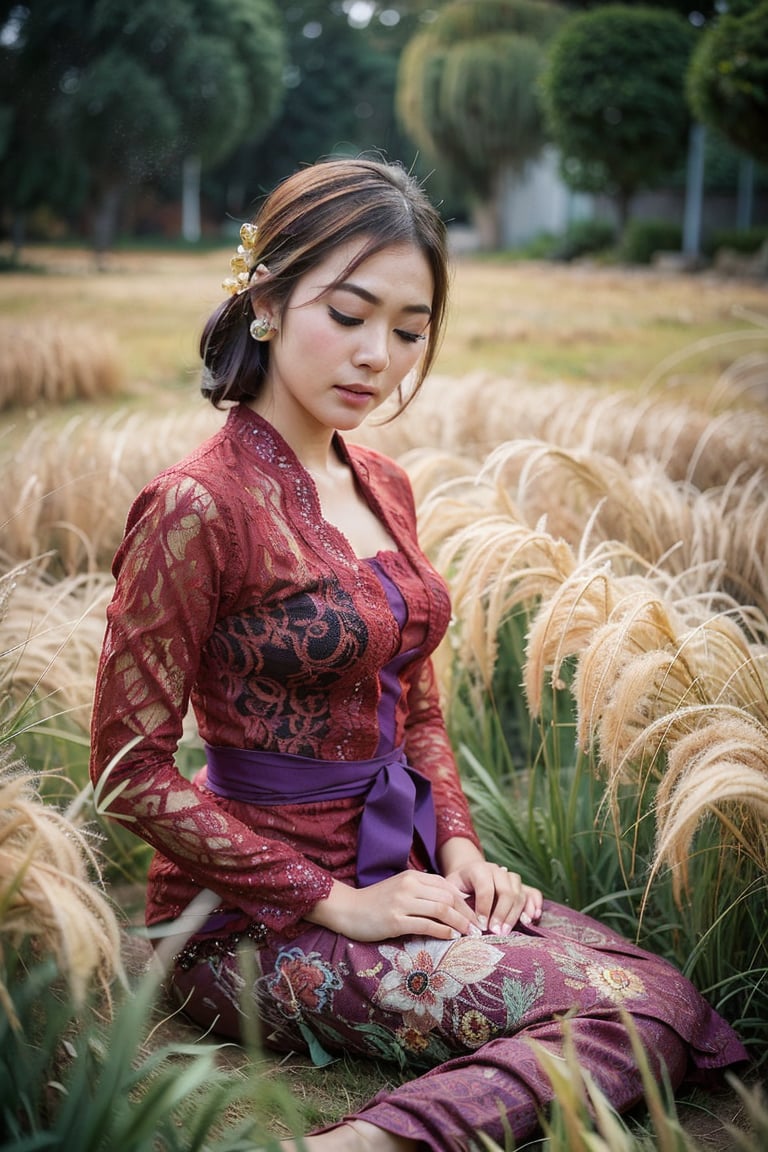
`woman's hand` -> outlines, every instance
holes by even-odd
[[[542,910],[542,895],[540,891],[523,883],[519,874],[509,871],[504,867],[479,859],[463,866],[446,877],[463,892],[473,896],[474,909],[481,927],[497,935],[508,935],[519,921],[527,926],[540,918]]]
[[[540,919],[542,909],[542,895],[540,891],[523,883],[519,874],[509,871],[504,867],[486,861],[476,846],[467,839],[457,837],[447,841],[441,848],[441,863],[448,879],[466,896],[470,898],[480,926],[498,935],[508,935],[519,921],[526,926]]]
[[[318,902],[305,917],[309,921],[325,926],[353,940],[373,942],[408,935],[423,935],[441,939],[453,939],[465,935],[479,935],[482,930],[478,916],[470,906],[455,880],[413,870],[407,870],[374,884],[360,889],[335,881],[327,898]]]

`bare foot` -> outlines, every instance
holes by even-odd
[[[302,1141],[282,1141],[280,1147],[286,1152],[417,1152],[418,1142],[391,1134],[376,1126],[361,1120],[343,1124],[327,1132],[311,1136],[304,1137]]]

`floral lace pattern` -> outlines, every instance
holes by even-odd
[[[414,505],[406,475],[397,465],[369,449],[336,445],[399,548],[380,557],[408,604],[402,637],[379,578],[352,550],[340,531],[324,520],[314,482],[272,427],[250,410],[239,405],[229,413],[225,427],[183,461],[162,473],[136,498],[115,564],[116,583],[97,682],[92,728],[92,777],[97,782],[110,764],[111,813],[158,849],[150,871],[148,922],[176,918],[200,889],[210,888],[221,898],[221,909],[232,909],[276,932],[300,930],[303,913],[328,894],[333,878],[352,880],[360,800],[266,809],[213,796],[201,774],[193,784],[176,771],[174,757],[190,701],[202,739],[213,745],[258,748],[321,759],[362,760],[377,754],[380,670],[401,650],[414,652],[398,671],[402,691],[395,717],[395,735],[413,765],[431,778],[440,843],[453,834],[476,839],[443,721],[430,656],[446,629],[450,610],[446,586],[418,548]]]

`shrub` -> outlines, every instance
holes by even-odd
[[[573,222],[555,245],[550,256],[556,260],[569,261],[587,255],[606,251],[614,245],[616,240],[616,231],[614,225],[607,221],[596,219],[586,219]]]
[[[678,225],[665,220],[632,220],[627,226],[623,235],[619,253],[620,257],[624,262],[632,264],[650,264],[655,253],[662,251],[680,251],[682,247],[682,228]]]
[[[712,255],[720,249],[727,248],[742,254],[752,254],[758,251],[768,239],[768,227],[753,227],[751,228],[742,228],[720,229],[713,232],[706,242],[705,249],[708,255]]]

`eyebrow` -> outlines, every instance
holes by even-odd
[[[380,305],[384,302],[374,294],[354,283],[345,281],[338,284],[332,285],[332,289],[344,291],[352,294],[373,305]],[[404,305],[402,311],[408,313],[421,314],[431,317],[432,311],[428,305],[424,304]]]

